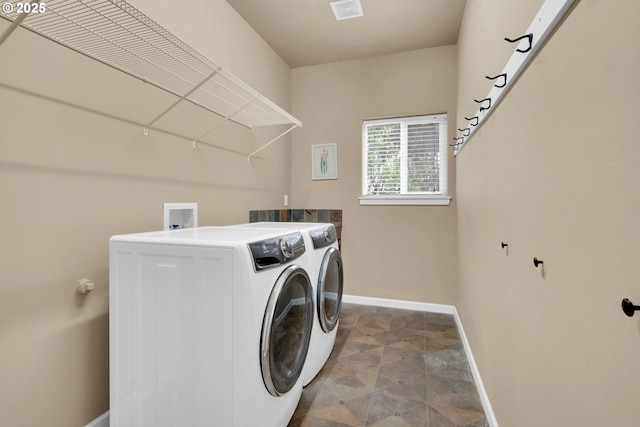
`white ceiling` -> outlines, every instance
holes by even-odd
[[[291,68],[407,51],[411,50],[456,44],[466,0],[361,0],[364,16],[345,20],[337,21],[330,6],[331,0],[226,0],[283,59]]]

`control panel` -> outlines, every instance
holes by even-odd
[[[313,230],[310,231],[310,235],[313,242],[314,249],[319,249],[330,245],[337,241],[337,233],[335,228],[332,224],[324,227]]]
[[[304,240],[300,232],[294,233],[248,244],[254,264],[254,268],[256,272],[279,266],[295,259],[304,254],[305,250]]]

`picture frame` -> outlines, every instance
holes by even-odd
[[[325,144],[312,145],[312,180],[329,180],[338,179],[337,147],[337,143],[329,143]]]

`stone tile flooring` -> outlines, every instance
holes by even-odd
[[[304,390],[301,400],[288,427],[417,426],[424,427],[489,427],[470,370],[454,318],[450,315],[343,303],[335,347],[323,370]]]

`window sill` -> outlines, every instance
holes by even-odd
[[[422,205],[445,206],[450,205],[451,197],[440,195],[377,195],[373,196],[363,196],[359,197],[359,201],[360,205]]]

